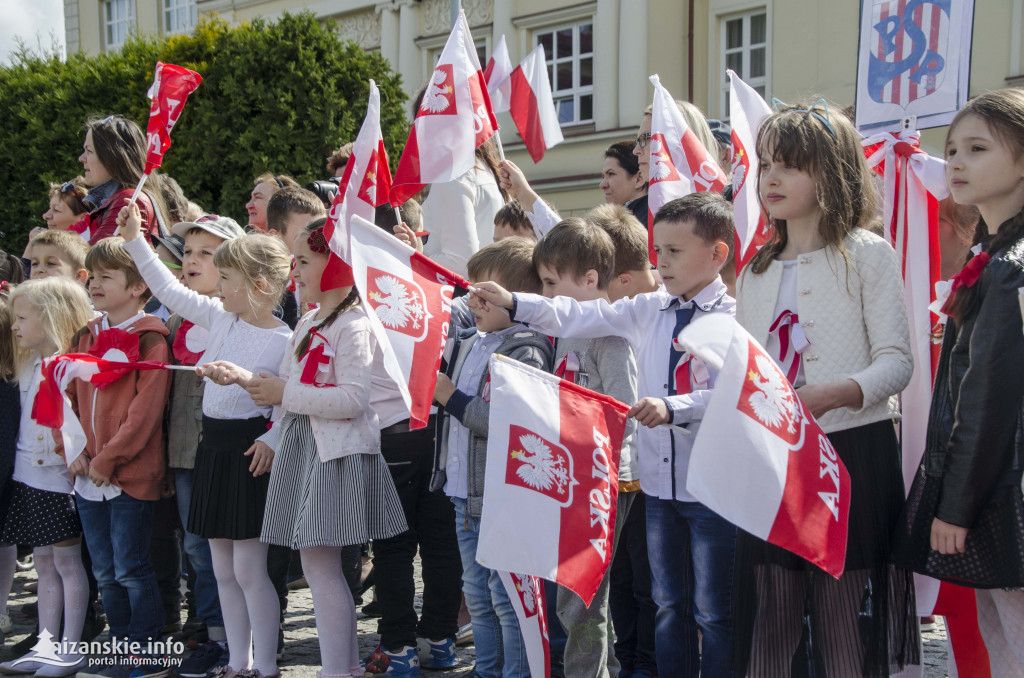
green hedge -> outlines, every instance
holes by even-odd
[[[40,216],[47,208],[47,185],[81,174],[80,156],[86,117],[116,113],[135,119],[145,131],[150,103],[146,96],[157,60],[196,69],[204,78],[175,127],[162,170],[177,179],[188,197],[210,211],[228,215],[246,223],[245,209],[254,176],[268,170],[292,175],[302,183],[325,177],[324,161],[331,150],[356,137],[365,112],[369,79],[373,77],[381,91],[381,126],[393,168],[396,164],[408,132],[400,80],[383,57],[339,40],[333,23],[322,24],[309,12],[271,22],[259,20],[233,28],[219,20],[205,20],[189,35],[129,40],[120,51],[93,57],[75,54],[62,61],[54,55],[41,56],[22,51],[11,66],[0,69],[0,230],[4,233],[2,249],[20,254],[30,229],[43,224]]]

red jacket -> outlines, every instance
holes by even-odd
[[[166,465],[163,423],[171,382],[171,373],[166,370],[132,371],[102,390],[79,379],[73,380],[67,391],[74,410],[82,424],[87,440],[84,452],[89,458],[91,466],[132,497],[141,500],[155,500],[160,498],[160,487]],[[132,330],[140,339],[139,361],[170,362],[170,350],[166,342],[167,330],[158,317],[147,315],[136,323]],[[71,351],[85,353],[94,343],[101,326],[101,319],[95,319],[76,334],[71,343]]]
[[[90,233],[89,246],[95,245],[99,240],[114,235],[117,225],[116,221],[120,210],[128,204],[134,189],[129,188],[119,190],[113,194],[109,200],[88,215]],[[151,199],[142,191],[136,203],[139,207],[142,220],[142,231],[152,236],[159,235],[159,226],[155,217]]]

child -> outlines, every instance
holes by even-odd
[[[733,313],[734,305],[718,275],[734,237],[731,207],[718,193],[695,193],[665,204],[655,217],[654,244],[664,289],[619,300],[611,305],[604,299],[581,301],[563,297],[548,300],[534,295],[512,294],[493,283],[475,284],[476,294],[489,304],[509,309],[513,320],[564,338],[586,338],[612,335],[624,337],[636,352],[639,368],[637,392],[644,396],[629,411],[644,427],[638,433],[638,464],[641,487],[646,496],[647,534],[654,602],[659,606],[655,636],[657,663],[662,671],[673,670],[679,675],[727,675],[731,628],[731,584],[736,528],[686,492],[686,473],[694,436],[680,434],[660,425],[669,423],[697,430],[715,374],[689,369],[690,379],[675,381],[689,357],[675,349],[674,339],[697,313]],[[698,626],[702,634],[702,657],[698,650]]]
[[[517,199],[512,199],[498,210],[494,217],[494,241],[496,242],[511,236],[519,236],[535,240],[537,239],[533,226]]]
[[[759,196],[774,226],[772,238],[754,257],[738,281],[737,319],[772,355],[830,439],[850,474],[851,500],[845,571],[838,581],[791,553],[742,532],[737,544],[735,604],[736,627],[734,669],[752,676],[788,674],[803,634],[813,654],[804,660],[830,675],[887,675],[920,660],[912,573],[892,566],[890,539],[904,501],[900,454],[893,421],[899,417],[897,398],[913,372],[903,288],[894,251],[885,241],[863,229],[873,216],[874,192],[857,131],[846,117],[824,105],[783,109],[765,119],[758,132]]]
[[[322,275],[331,255],[321,220],[296,235],[294,250],[296,265],[293,274],[303,302],[320,305],[301,319],[280,371],[288,380],[276,380],[285,414],[274,426],[279,432],[261,540],[300,551],[303,569],[312,591],[318,635],[331,643],[321,643],[322,678],[347,678],[364,675],[359,663],[355,605],[342,571],[341,547],[395,535],[407,529],[398,496],[380,451],[379,417],[370,405],[373,364],[382,361],[382,353],[370,328],[367,311],[353,285],[321,290]],[[233,383],[248,384],[254,375],[234,365],[218,363],[221,372]]]
[[[289,250],[293,249],[294,242],[298,234],[302,233],[309,222],[325,215],[326,211],[321,200],[311,191],[297,187],[286,187],[279,190],[267,201],[266,212],[266,221],[269,234],[281,238]]]
[[[34,559],[39,578],[39,633],[50,633],[57,640],[79,641],[83,630],[89,594],[88,583],[81,553],[81,523],[72,498],[72,481],[52,432],[34,421],[31,414],[42,376],[42,359],[57,353],[71,343],[72,335],[92,317],[87,294],[81,285],[61,277],[25,282],[11,293],[9,301],[13,322],[0,342],[16,341],[15,353],[20,395],[20,422],[15,433],[16,451],[9,505],[0,538],[0,544],[20,544],[34,547]],[[83,668],[86,661],[82,655],[60,656],[65,666],[54,666],[32,659],[34,653],[0,666],[4,673],[34,673],[50,677],[70,675]],[[61,609],[65,614],[64,630],[60,633]],[[6,593],[11,582],[2,580]]]
[[[949,314],[935,380],[924,459],[911,491],[898,535],[902,540],[898,562],[907,562],[920,572],[976,588],[978,618],[994,676],[1024,674],[1024,652],[1019,635],[1024,613],[1024,569],[1020,555],[1024,542],[1021,524],[1021,400],[1024,395],[1024,345],[1018,291],[1024,284],[1024,94],[1009,88],[984,94],[966,103],[950,126],[946,141],[947,177],[955,203],[976,206],[981,213],[980,253],[974,254],[958,277],[945,311]]]
[[[240,385],[214,382],[204,388],[202,436],[197,453],[187,530],[209,540],[230,654],[229,665],[216,669],[218,675],[250,671],[256,678],[277,676],[276,647],[280,603],[267,572],[267,546],[259,541],[273,451],[264,441],[273,433],[267,431],[272,408],[258,406]],[[125,247],[156,294],[169,308],[210,333],[207,346],[198,363],[197,372],[206,376],[213,374],[215,360],[233,362],[252,372],[277,373],[292,332],[272,314],[288,279],[291,258],[281,241],[259,233],[229,240],[215,250],[213,262],[219,272],[219,298],[206,297],[179,284],[140,236],[138,212],[124,208],[118,218],[126,240]]]
[[[619,299],[657,291],[659,286],[650,265],[646,232],[643,225],[622,205],[606,204],[594,208],[586,214],[586,219],[602,228],[611,238],[615,250],[614,274],[609,283],[608,292],[609,300],[613,302]]]
[[[476,563],[485,469],[489,406],[489,357],[496,352],[539,369],[550,371],[553,351],[548,338],[511,320],[504,311],[471,296],[467,303],[476,321],[476,328],[459,337],[449,364],[450,375],[439,372],[434,398],[444,409],[439,408],[432,490],[443,488],[455,506],[455,521],[463,568],[463,591],[472,622],[476,654],[476,673],[485,678],[528,676],[529,672],[518,621],[498,574]],[[474,281],[497,279],[510,288],[518,291],[539,292],[542,286],[532,263],[533,243],[525,238],[511,237],[484,247],[468,260],[469,278]]]
[[[544,297],[566,296],[582,302],[599,299],[608,300],[608,286],[612,277],[615,255],[611,238],[598,226],[578,218],[569,218],[558,224],[535,246],[533,261],[542,283]],[[563,339],[555,341],[555,375],[623,402],[636,402],[637,364],[629,344],[619,336],[607,336],[591,339]],[[558,618],[568,634],[564,664],[566,674],[574,676],[606,676],[618,674],[619,665],[610,646],[614,635],[609,624],[608,596],[610,571],[606,574],[588,609],[579,596],[568,589],[559,586],[557,597]],[[635,422],[630,421],[627,426],[619,464],[619,487],[634,482],[636,471],[634,430]],[[627,517],[635,493],[620,494],[616,516],[615,543],[621,526]]]
[[[30,264],[30,279],[37,279],[50,276],[63,276],[85,284],[88,277],[85,261],[89,248],[88,243],[78,235],[69,231],[45,230],[31,240],[26,251]]]

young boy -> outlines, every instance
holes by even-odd
[[[45,230],[30,241],[26,253],[30,263],[30,278],[35,279],[52,276],[64,276],[85,283],[88,277],[85,262],[89,247],[88,243],[79,235],[69,231]]]
[[[629,410],[642,426],[638,436],[638,461],[641,486],[646,497],[648,546],[653,579],[653,597],[659,608],[655,637],[659,669],[681,675],[728,675],[731,634],[731,587],[736,528],[695,500],[685,489],[690,451],[715,374],[705,366],[687,365],[690,357],[677,351],[674,339],[693,317],[713,312],[734,314],[735,306],[718,274],[727,259],[734,235],[731,205],[716,192],[696,193],[667,203],[655,216],[654,243],[664,289],[609,304],[603,300],[578,302],[564,297],[549,300],[535,295],[509,293],[494,283],[475,284],[475,294],[489,304],[509,309],[511,321],[527,323],[536,330],[564,337],[586,338],[612,334],[626,338],[635,350],[639,365],[638,393],[645,396]],[[690,436],[660,425],[689,426]],[[698,649],[698,626],[702,634],[702,656]]]
[[[439,408],[432,490],[443,489],[455,505],[455,524],[463,569],[463,591],[472,622],[476,652],[476,672],[488,678],[529,675],[521,634],[514,610],[497,573],[476,563],[484,481],[489,409],[489,357],[496,352],[545,371],[550,371],[553,351],[548,337],[511,320],[504,310],[471,296],[467,303],[476,321],[476,328],[459,336],[449,364],[449,374],[439,373],[435,393]],[[510,289],[535,293],[542,289],[532,261],[533,242],[523,238],[514,237],[486,246],[471,257],[468,263],[469,278],[474,281],[497,280]]]
[[[326,215],[326,211],[321,200],[311,191],[298,187],[285,187],[275,192],[266,203],[266,222],[269,233],[280,238],[291,252],[297,234],[312,220]]]
[[[613,276],[615,253],[611,239],[599,226],[578,218],[569,218],[559,223],[535,247],[533,261],[542,282],[544,297],[567,297],[583,302],[601,299],[608,301],[608,285]],[[557,597],[557,616],[568,636],[564,657],[565,675],[603,678],[619,674],[619,664],[611,647],[613,635],[609,620],[609,570],[588,609],[578,594],[559,586]],[[629,404],[636,402],[637,366],[633,352],[626,340],[617,335],[589,339],[560,339],[555,342],[555,375]],[[629,486],[634,481],[637,470],[634,458],[635,442],[635,422],[629,420],[619,463],[619,486]],[[617,543],[620,528],[629,513],[634,493],[620,493],[613,543]]]
[[[625,297],[631,298],[637,295],[657,291],[659,286],[650,265],[648,250],[646,229],[627,208],[616,204],[605,204],[594,208],[586,214],[586,219],[602,228],[611,238],[615,250],[614,273],[608,287],[608,295],[611,303]]]
[[[512,199],[497,211],[494,217],[494,242],[513,236],[525,237],[533,240],[537,239],[533,225],[527,217],[518,200]]]
[[[86,381],[74,380],[67,391],[87,439],[84,452],[68,466],[75,483],[76,501],[112,637],[143,644],[158,636],[164,620],[159,589],[149,553],[154,505],[159,496],[166,463],[163,435],[163,415],[170,386],[170,373],[163,370],[130,371],[102,389]],[[105,354],[116,348],[133,360],[168,362],[170,355],[165,339],[168,331],[158,319],[141,312],[151,294],[118,236],[100,240],[89,252],[84,263],[89,273],[89,292],[96,310],[103,314],[77,333],[71,344],[72,352]],[[144,661],[132,675],[154,678],[166,674],[167,669],[154,661]],[[119,678],[131,670],[127,665],[114,665],[92,674]],[[126,342],[113,329],[126,331],[130,336]]]

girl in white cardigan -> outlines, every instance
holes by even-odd
[[[737,319],[769,351],[822,426],[850,474],[852,492],[845,573],[838,581],[796,556],[741,531],[737,546],[734,598],[734,667],[739,675],[762,676],[788,675],[797,662],[822,675],[882,676],[919,662],[918,633],[912,573],[891,565],[891,535],[905,500],[894,420],[899,418],[897,396],[912,376],[912,362],[903,291],[895,252],[885,241],[864,230],[874,211],[874,191],[857,132],[849,120],[820,100],[811,106],[785,107],[767,118],[758,132],[759,196],[774,228],[773,236],[742,273],[737,286]]]
[[[256,376],[226,365],[230,378],[246,384],[259,402],[280,403],[285,413],[275,425],[277,446],[261,539],[267,543],[298,549],[312,593],[318,636],[331,642],[321,642],[322,668],[319,678],[339,678],[363,674],[359,664],[355,606],[341,569],[341,547],[396,535],[407,529],[398,495],[380,451],[379,419],[370,404],[374,355],[381,353],[349,271],[329,250],[323,231],[324,219],[317,219],[295,239],[293,276],[302,302],[320,305],[300,319],[279,371],[283,378]],[[337,264],[344,268],[343,277],[323,272],[332,258],[332,269]]]

